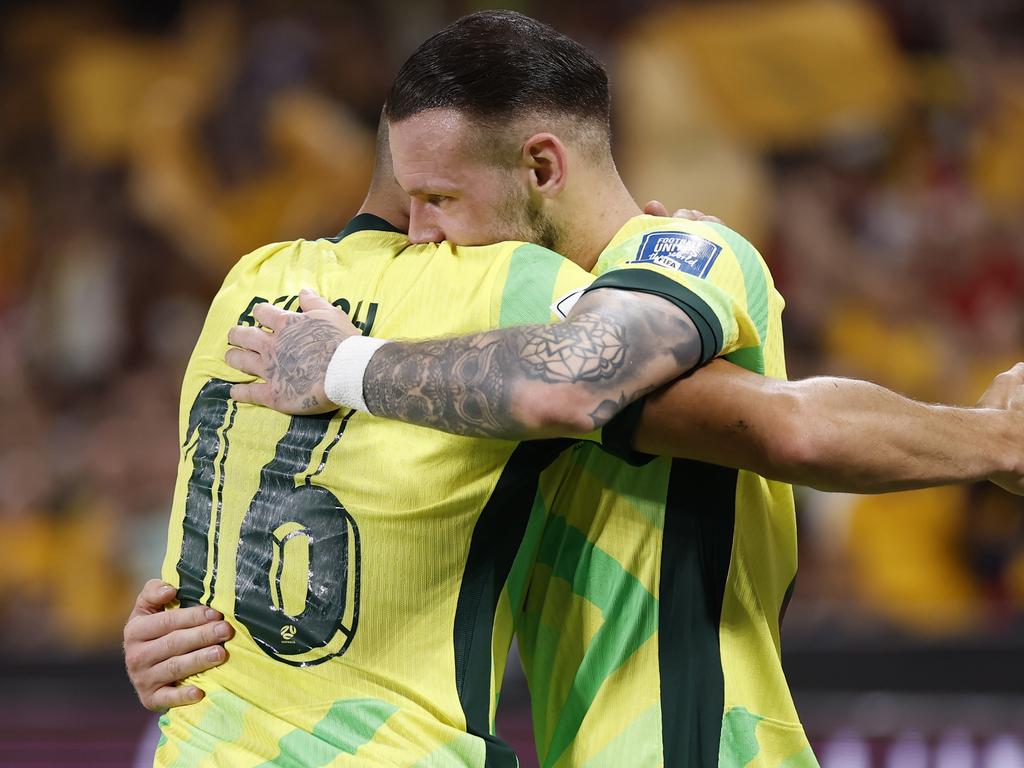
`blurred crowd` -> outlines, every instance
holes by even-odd
[[[210,298],[234,259],[267,241],[334,235],[357,208],[366,190],[379,105],[398,66],[419,40],[474,4],[386,2],[370,5],[324,2],[14,3],[0,11],[0,467],[0,646],[15,654],[106,652],[116,646],[127,609],[143,580],[159,573],[177,456],[178,386]],[[791,377],[828,373],[868,378],[923,400],[974,403],[992,376],[1024,357],[1024,12],[1011,0],[852,2],[577,2],[514,4],[592,46],[610,66],[615,102],[616,155],[635,196],[717,213],[763,252],[788,303],[785,318]],[[933,635],[1024,632],[1024,509],[1017,499],[981,485],[863,498],[800,492],[802,580],[786,631],[894,632]]]

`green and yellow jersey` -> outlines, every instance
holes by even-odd
[[[552,319],[552,301],[594,279],[569,261],[537,246],[517,242],[471,248],[415,244],[376,217],[363,215],[336,240],[298,241],[266,246],[240,260],[215,298],[185,375],[180,410],[181,455],[162,578],[178,586],[182,604],[210,604],[236,627],[227,663],[192,679],[208,695],[198,704],[174,709],[161,719],[163,735],[155,757],[157,766],[341,765],[510,767],[518,764],[510,749],[493,735],[493,712],[510,636],[511,614],[497,603],[526,527],[541,473],[567,445],[568,441],[523,442],[466,438],[346,410],[318,417],[291,417],[229,399],[234,371],[223,362],[230,327],[255,323],[251,309],[263,300],[294,309],[300,287],[310,286],[348,312],[364,333],[387,338],[428,338]],[[550,474],[544,488],[557,486],[557,475]]]
[[[753,474],[695,462],[658,458],[643,466],[630,466],[586,444],[577,444],[562,461],[568,464],[556,488],[543,487],[534,504],[544,518],[527,536],[533,558],[518,560],[508,583],[521,653],[531,692],[535,737],[542,767],[747,766],[792,768],[817,765],[796,713],[780,663],[779,624],[797,568],[796,529],[791,487]],[[762,259],[747,241],[723,225],[640,216],[626,223],[600,257],[592,289],[604,286],[656,293],[686,309],[705,341],[705,357],[722,355],[739,365],[771,377],[786,378],[781,325],[783,302]]]

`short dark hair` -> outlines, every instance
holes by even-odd
[[[533,113],[570,117],[601,126],[606,139],[610,130],[610,98],[607,74],[602,64],[584,46],[546,24],[514,11],[484,11],[464,16],[423,42],[402,66],[386,99],[386,116],[394,123],[431,109],[454,109],[484,123],[494,123]]]

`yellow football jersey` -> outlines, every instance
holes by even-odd
[[[749,473],[690,461],[655,460],[636,468],[581,443],[561,461],[568,464],[555,490],[547,489],[536,500],[548,515],[527,540],[534,559],[518,561],[509,580],[509,601],[519,600],[514,621],[531,692],[535,737],[542,767],[746,766],[800,768],[817,765],[794,708],[780,662],[779,623],[796,571],[796,527],[791,487]],[[704,359],[720,355],[748,369],[776,378],[786,378],[781,325],[783,302],[762,259],[747,241],[723,225],[639,216],[627,222],[600,257],[591,289],[606,286],[656,293],[684,308],[697,326],[705,346]]]
[[[239,375],[224,363],[228,330],[237,323],[255,325],[251,309],[262,300],[293,309],[299,288],[310,286],[348,312],[365,333],[387,338],[427,338],[552,319],[552,300],[593,280],[568,260],[533,244],[507,243],[485,247],[414,245],[381,219],[363,214],[335,240],[298,241],[266,246],[240,260],[215,298],[185,375],[181,401],[181,456],[162,577],[178,587],[182,604],[211,604],[236,627],[227,663],[191,679],[208,694],[200,703],[171,710],[161,720],[163,735],[155,757],[157,766],[347,765],[504,767],[518,765],[510,749],[493,735],[493,714],[512,622],[498,598],[528,524],[540,474],[569,441],[523,442],[465,438],[345,410],[320,417],[291,417],[229,399],[230,382]]]

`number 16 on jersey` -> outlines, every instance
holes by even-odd
[[[351,412],[344,418],[314,472],[310,466],[313,451],[324,441],[332,423],[331,415],[292,418],[284,436],[278,441],[273,459],[260,469],[260,485],[241,521],[235,556],[235,616],[265,653],[284,663],[297,666],[314,665],[345,653],[355,634],[359,619],[360,541],[356,522],[335,495],[312,481],[324,469],[331,450],[343,433]],[[185,505],[182,547],[177,566],[181,604],[211,604],[217,589],[217,574],[221,553],[224,489],[231,479],[224,474],[238,405],[228,397],[232,382],[214,379],[202,387],[191,409],[185,447],[192,465]]]

